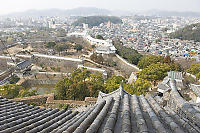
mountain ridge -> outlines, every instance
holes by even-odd
[[[173,33],[170,34],[171,39],[172,38],[176,38],[184,40],[193,40],[197,42],[200,42],[200,37],[199,39],[200,33],[200,23],[195,23],[197,24],[192,24],[184,27],[184,28],[178,30]]]
[[[185,17],[200,17],[200,12],[194,12],[188,11],[184,12],[174,11],[170,11],[154,10],[156,9],[145,11],[134,11],[116,10],[112,10],[104,9],[93,7],[77,7],[79,8],[67,9],[58,9],[54,8],[48,9],[39,10],[31,9],[26,11],[20,12],[12,13],[5,15],[0,15],[3,16],[93,16],[100,15],[123,16],[132,16],[136,15],[153,16],[161,16],[166,17],[170,16]]]

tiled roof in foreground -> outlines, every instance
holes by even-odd
[[[119,89],[109,94],[99,93],[98,101],[94,106],[83,112],[77,113],[79,112],[67,110],[69,111],[54,109],[42,109],[38,107],[31,106],[21,103],[13,102],[9,100],[0,97],[0,133],[68,133],[114,133],[133,133],[137,132],[142,133],[183,133],[185,132],[196,133],[200,132],[200,113],[196,110],[187,104],[186,105],[183,99],[179,98],[179,95],[174,88],[172,90],[171,103],[175,102],[174,103],[173,108],[167,106],[163,108],[160,104],[161,98],[157,96],[155,97],[149,95],[145,97],[142,94],[141,96],[131,95],[124,90],[121,86]],[[174,97],[177,97],[177,102],[175,101]],[[180,101],[182,104],[176,106]],[[183,106],[183,110],[181,109]]]

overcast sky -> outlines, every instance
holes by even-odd
[[[103,8],[113,10],[118,10],[137,11],[141,11],[155,9],[173,11],[189,11],[200,12],[200,0],[0,0],[1,4],[0,9],[0,14],[5,14],[13,12],[19,12],[31,9],[46,9],[53,8],[66,9],[70,9],[78,7],[92,7]]]

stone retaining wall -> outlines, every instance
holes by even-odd
[[[51,94],[47,94],[45,95],[33,96],[29,97],[19,98],[12,99],[13,101],[22,102],[28,104],[34,103],[34,104],[38,105],[42,105],[46,104],[46,102],[48,98],[49,97],[53,95]]]
[[[37,105],[45,105],[47,107],[52,107],[54,105],[60,104],[69,105],[74,107],[79,106],[84,106],[91,105],[96,103],[97,98],[86,97],[84,101],[68,100],[55,100],[54,98],[54,94],[52,93],[53,94],[48,94],[36,96],[29,97],[19,98],[11,99],[14,101],[23,102],[28,104],[35,103]]]
[[[118,58],[127,65],[138,71],[140,71],[140,69],[135,65],[131,64],[124,59],[120,56],[117,54],[116,55],[117,59]]]
[[[127,74],[127,79],[131,74],[133,72],[138,72],[139,70],[140,69],[136,67],[136,66],[129,63],[124,59],[118,55],[116,53],[116,56],[113,56],[112,59],[115,63],[116,61],[117,66],[116,67],[120,69],[120,71],[124,73],[126,76]]]

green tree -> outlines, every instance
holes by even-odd
[[[77,52],[82,50],[83,48],[83,46],[79,44],[75,44],[74,48],[78,51]]]
[[[18,96],[19,97],[27,97],[34,96],[38,95],[37,90],[34,90],[30,91],[26,89],[20,89]]]
[[[2,86],[0,90],[1,90],[0,93],[1,96],[9,99],[12,99],[17,97],[19,93],[19,91],[22,87],[21,86],[13,85],[6,85]]]
[[[138,54],[138,51],[134,49],[125,47],[126,46],[123,46],[119,40],[115,40],[114,43],[115,48],[116,46],[117,52],[115,52],[123,58],[126,59],[129,63],[137,65],[139,61],[142,56],[139,52]]]
[[[71,25],[78,26],[82,26],[83,23],[85,23],[89,25],[89,27],[98,26],[102,23],[106,23],[106,22],[110,21],[115,24],[123,23],[122,22],[122,20],[120,18],[112,16],[90,16],[86,17],[82,17],[80,18]]]
[[[90,96],[94,96],[97,97],[99,92],[100,91],[104,91],[104,80],[101,73],[97,72],[93,73],[90,75],[89,83],[88,81],[88,86],[90,94]]]
[[[96,39],[104,40],[104,38],[100,35],[96,35]]]
[[[153,64],[139,72],[139,77],[143,79],[147,79],[146,80],[154,82],[154,83],[159,80],[163,80],[165,76],[166,77],[167,76],[167,72],[169,72],[171,70],[170,65],[166,64],[167,63],[162,63],[158,62],[157,64]]]
[[[12,84],[8,85],[5,85],[0,87],[0,96],[10,99],[11,99],[19,97],[25,97],[38,95],[36,91],[37,90],[29,91],[23,87],[18,85]]]
[[[58,52],[59,52],[60,55],[60,52],[64,51],[70,48],[69,47],[69,46],[65,44],[58,44],[54,46],[55,50]]]
[[[66,88],[65,84],[66,86],[65,81],[66,83],[68,79],[65,79],[60,81],[56,84],[55,91],[56,89],[55,94],[56,99],[66,99]]]
[[[199,80],[200,78],[200,73],[199,71],[196,75],[197,80]]]
[[[171,71],[179,71],[179,72],[183,71],[183,69],[179,63],[173,63],[173,61],[170,65],[171,69]]]
[[[175,63],[173,59],[172,61],[169,55],[166,55],[164,59],[163,58],[163,63],[166,63],[170,65],[172,71],[182,71],[182,68],[180,64],[179,63]]]
[[[83,99],[87,96],[89,96],[89,92],[87,86],[87,81],[85,80],[89,79],[90,73],[87,69],[81,69],[83,70],[78,69],[73,73],[72,74],[72,78],[71,76],[72,84],[72,88],[75,90],[73,90],[75,98],[74,96],[75,101],[76,99],[81,100],[85,100]]]
[[[45,46],[45,47],[50,48],[55,48],[53,47],[57,44],[54,42],[48,42]]]
[[[139,78],[140,79],[138,79],[134,82],[131,84],[126,84],[125,86],[125,90],[131,94],[134,94],[138,96],[143,94],[144,95],[148,92],[150,87],[151,87],[151,83],[147,80]]]
[[[200,64],[192,64],[189,69],[188,69],[185,71],[194,75],[198,74],[200,71]]]
[[[125,78],[121,76],[113,76],[107,80],[105,84],[105,91],[108,93],[110,93],[116,90],[120,87],[120,85],[124,80],[125,82]]]
[[[56,98],[58,99],[62,99],[79,100],[83,100],[88,96],[96,97],[97,96],[99,91],[103,91],[104,85],[104,81],[102,77],[102,74],[98,73],[91,73],[85,69],[78,69],[72,73],[70,77],[68,77],[61,81],[57,83],[56,88]]]
[[[145,56],[143,56],[138,63],[137,66],[141,69],[147,68],[148,66],[152,64],[156,64],[158,62],[163,62],[163,57],[159,56],[149,55]]]

